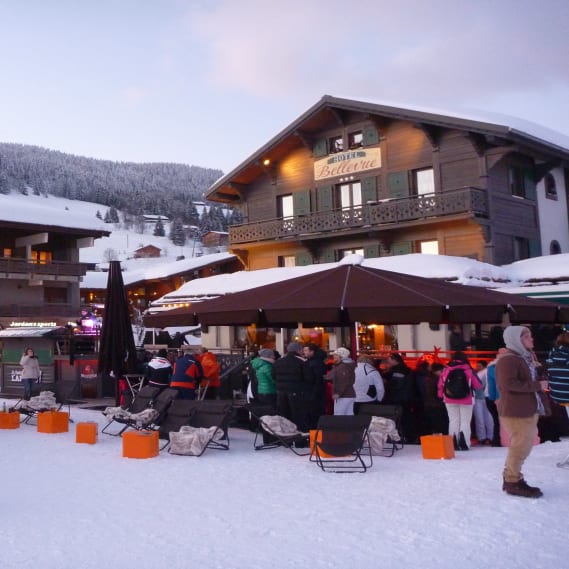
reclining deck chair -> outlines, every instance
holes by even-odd
[[[284,447],[289,449],[298,456],[306,456],[310,454],[309,443],[309,433],[305,433],[298,430],[297,426],[286,418],[276,414],[273,406],[255,403],[251,403],[246,406],[256,424],[254,444],[255,450],[263,450],[280,447]],[[260,437],[262,438],[262,443],[258,442]]]
[[[146,429],[156,430],[164,419],[168,409],[178,395],[178,390],[171,388],[165,388],[160,391],[153,399],[151,403],[150,409],[145,410],[140,413],[132,414],[126,425],[127,429],[131,428],[137,430],[148,430]]]
[[[201,456],[207,449],[222,450],[229,450],[230,443],[229,438],[229,424],[232,413],[232,403],[220,400],[198,401],[188,401],[187,408],[190,412],[187,424],[181,426],[178,432],[169,431],[169,438],[170,444],[168,451],[173,454],[179,454],[195,456]]]
[[[120,436],[129,427],[129,423],[132,416],[151,409],[153,400],[157,397],[161,390],[157,387],[148,386],[144,386],[136,395],[128,407],[109,407],[102,412],[109,421],[103,428],[101,432],[107,434],[114,436]],[[120,431],[112,432],[108,431],[109,427],[115,422],[121,425]]]
[[[189,425],[190,419],[196,408],[196,401],[192,400],[174,399],[168,409],[164,418],[160,423],[159,428],[159,438],[167,441],[161,446],[160,451],[168,447],[170,443],[170,432],[179,432],[181,427]]]
[[[403,449],[404,445],[403,440],[400,435],[402,408],[400,405],[388,404],[362,404],[359,409],[359,414],[388,419],[394,421],[395,430],[388,430],[383,445],[382,456],[392,457],[397,450]],[[370,435],[373,440],[373,427],[370,431]]]
[[[368,429],[371,418],[368,414],[355,416],[341,415],[324,415],[319,418],[310,461],[315,462],[322,470],[340,473],[349,472],[364,472],[373,465],[371,450],[368,433]]]
[[[12,407],[11,406],[10,411],[19,411],[21,418],[21,423],[26,424],[32,424],[32,420],[36,419],[39,413],[52,410],[60,411],[64,404],[63,402],[57,400],[53,391],[42,391],[36,396],[32,396],[29,400],[21,399]]]

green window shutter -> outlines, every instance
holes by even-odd
[[[394,198],[403,198],[409,196],[409,182],[408,171],[402,171],[398,172],[393,172],[388,175],[388,187],[389,197]]]
[[[529,253],[531,258],[536,257],[538,257],[542,255],[541,247],[541,243],[539,239],[529,239]]]
[[[319,259],[321,263],[331,263],[336,262],[336,252],[334,249],[330,249],[322,252]]]
[[[413,252],[413,245],[412,241],[402,241],[398,242],[394,242],[391,247],[391,251],[392,255],[400,255],[409,254]]]
[[[524,194],[525,198],[531,200],[536,201],[536,184],[534,178],[533,171],[530,169],[524,169]]]
[[[361,181],[362,203],[365,204],[370,201],[373,202],[377,200],[377,183],[378,179],[374,175],[374,177],[363,178]]]
[[[377,129],[370,126],[363,129],[363,146],[369,146],[379,144],[379,133]]]
[[[333,192],[333,186],[324,186],[317,188],[317,203],[318,211],[330,211],[334,209]]]
[[[327,143],[326,139],[321,139],[317,141],[316,141],[313,147],[313,156],[316,157],[322,157],[327,155]]]
[[[380,252],[378,243],[373,245],[368,245],[364,247],[364,257],[367,258],[373,258],[380,257]]]
[[[295,216],[306,215],[310,213],[310,190],[304,190],[293,193],[293,212]]]
[[[298,266],[302,266],[311,265],[313,260],[312,261],[312,256],[307,252],[300,252],[302,253],[297,253],[295,256],[295,265]]]

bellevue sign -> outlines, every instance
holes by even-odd
[[[381,167],[381,155],[380,148],[365,148],[339,153],[314,161],[314,177],[316,181],[338,176],[350,174],[357,174],[369,170],[376,169]]]

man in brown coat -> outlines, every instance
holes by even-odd
[[[503,333],[506,350],[499,358],[496,364],[496,378],[500,397],[497,403],[500,421],[510,436],[510,444],[503,473],[503,490],[509,494],[537,499],[543,495],[539,488],[530,486],[525,482],[521,469],[524,462],[531,452],[537,431],[538,416],[546,414],[546,402],[543,392],[547,387],[547,381],[538,381],[537,376],[537,362],[533,353],[533,338],[529,329],[523,326],[508,326]]]

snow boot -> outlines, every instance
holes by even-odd
[[[507,482],[504,480],[502,488],[506,493],[517,496],[531,498],[538,498],[544,495],[543,494],[539,487],[533,487],[527,484],[525,480],[522,477],[519,481],[515,482]]]
[[[453,434],[453,440],[454,450],[456,451],[460,450],[459,447],[458,441],[456,435],[457,434]]]
[[[464,435],[462,431],[461,431],[459,435],[458,445],[460,450],[466,451],[470,449],[469,448],[466,442],[465,436]]]

